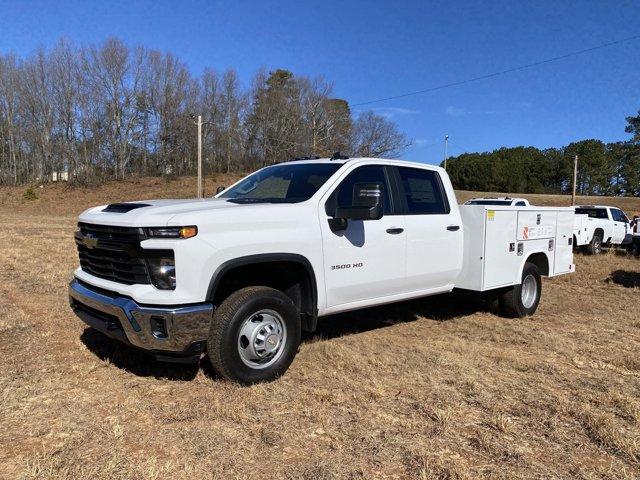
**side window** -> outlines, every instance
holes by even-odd
[[[516,202],[515,206],[526,206],[524,202],[523,201],[520,201]]]
[[[447,199],[444,193],[441,181],[439,175],[434,171],[414,168],[400,167],[398,169],[408,210],[407,214],[449,214],[450,208]]]
[[[354,187],[356,183],[361,183],[378,182],[382,184],[382,198],[384,215],[389,215],[393,212],[391,201],[389,183],[384,166],[376,165],[370,165],[357,168],[347,176],[333,192],[325,204],[325,210],[328,216],[334,217],[337,206],[344,207],[352,206],[353,194]]]
[[[593,208],[578,208],[575,210],[576,214],[587,214],[590,218],[605,219],[609,219],[608,215],[607,210],[603,208],[599,209]]]
[[[611,209],[612,217],[614,221],[622,222],[626,222],[627,221],[626,217],[623,212],[617,209]]]
[[[615,221],[620,221],[619,217],[618,210],[614,209],[610,209],[611,213],[612,220]]]

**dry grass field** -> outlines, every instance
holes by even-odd
[[[278,381],[245,388],[216,379],[208,368],[162,365],[87,328],[68,309],[66,288],[78,261],[72,239],[76,215],[85,207],[109,201],[159,197],[184,197],[193,192],[194,179],[140,179],[92,189],[68,188],[60,184],[36,189],[38,200],[23,200],[24,188],[0,188],[0,478],[112,479],[277,478],[303,479],[374,478],[454,479],[521,478],[635,479],[640,476],[640,259],[612,253],[596,257],[576,256],[577,273],[544,281],[542,303],[535,317],[508,321],[488,313],[478,301],[460,295],[440,296],[321,319],[318,334],[305,339],[290,370]],[[640,212],[640,199],[600,199],[596,201],[617,204],[630,213]],[[567,197],[531,196],[535,204],[568,204]],[[231,179],[221,176],[207,184],[208,192]],[[461,201],[472,194],[461,191]]]

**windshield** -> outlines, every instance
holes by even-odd
[[[299,163],[297,164],[281,164],[265,168],[247,177],[239,183],[221,194],[218,198],[225,198],[236,203],[295,203],[307,200],[313,196],[318,190],[342,165],[341,163]]]
[[[466,203],[466,204],[471,205],[511,205],[511,201],[493,200],[471,200],[467,202]]]

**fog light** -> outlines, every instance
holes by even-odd
[[[174,258],[164,257],[153,258],[147,259],[152,283],[157,289],[170,290],[175,289],[176,283],[175,262]]]
[[[150,317],[150,324],[153,336],[159,339],[166,339],[168,336],[165,319],[163,317],[155,316]]]

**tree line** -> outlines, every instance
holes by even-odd
[[[140,47],[130,47],[115,37],[101,44],[79,47],[61,39],[52,50],[42,50],[23,59],[11,54],[0,55],[0,184],[20,184],[62,178],[81,183],[94,183],[133,175],[182,175],[196,172],[197,138],[193,115],[203,115],[203,156],[205,173],[245,171],[297,157],[330,155],[337,151],[364,156],[396,156],[410,143],[390,120],[369,110],[354,116],[347,101],[333,96],[331,83],[322,78],[297,77],[287,70],[257,71],[248,88],[243,88],[235,71],[216,72],[210,68],[195,77],[183,61],[172,54]]]
[[[577,192],[581,195],[640,196],[640,110],[637,116],[628,117],[625,132],[632,134],[632,138],[627,141],[607,143],[594,139],[575,142],[561,148],[540,149],[533,147],[500,148],[491,152],[467,153],[447,159],[447,169],[455,188],[466,190],[497,192],[543,193],[568,194],[572,189],[574,158],[578,154]]]

